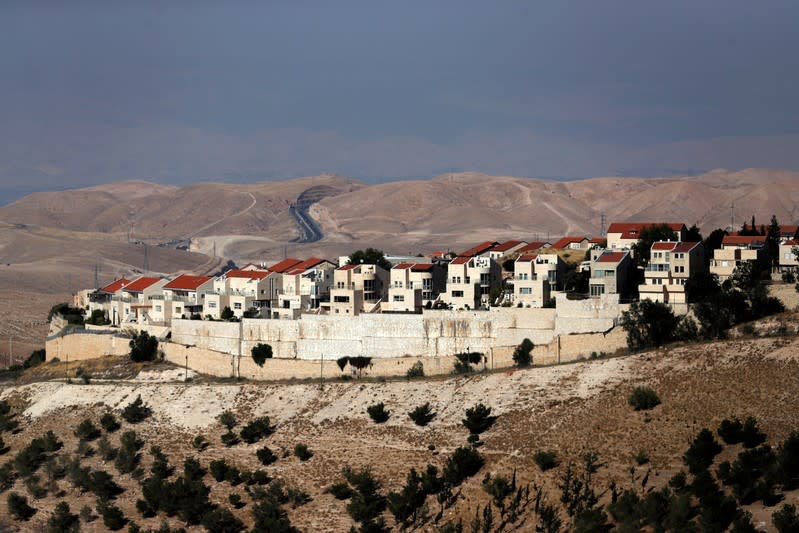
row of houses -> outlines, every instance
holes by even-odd
[[[686,304],[685,286],[690,276],[708,269],[723,282],[741,262],[765,259],[765,238],[727,235],[708,263],[702,242],[684,242],[687,232],[684,224],[669,224],[678,240],[652,243],[649,263],[644,267],[643,282],[633,257],[633,246],[649,223],[610,224],[606,240],[585,237],[566,237],[554,243],[521,241],[485,242],[457,254],[435,254],[426,258],[402,258],[386,269],[376,264],[350,264],[345,257],[335,263],[323,258],[298,259],[288,258],[269,266],[249,265],[214,276],[182,274],[172,278],[142,277],[133,280],[117,279],[103,288],[79,292],[74,303],[90,312],[100,309],[112,324],[138,323],[167,324],[174,318],[220,319],[226,316],[295,319],[306,313],[352,316],[364,313],[417,313],[433,308],[476,309],[499,304],[545,308],[564,287],[567,266],[563,259],[565,250],[583,251],[586,260],[579,267],[589,275],[588,292],[592,298],[611,293],[627,299],[636,289],[641,297],[676,305]],[[799,269],[793,249],[797,245],[796,230],[791,238],[785,238],[780,246],[780,266],[789,269]]]

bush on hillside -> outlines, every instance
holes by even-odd
[[[409,379],[415,378],[424,377],[424,367],[422,361],[417,361],[407,370],[406,375]]]
[[[158,339],[154,336],[149,335],[146,331],[141,331],[129,341],[131,361],[138,362],[152,361],[156,359],[158,350]]]
[[[124,408],[121,414],[122,418],[129,423],[134,424],[141,422],[151,415],[152,411],[142,400],[141,395],[137,395],[137,398],[130,404]]]
[[[270,424],[270,420],[268,416],[264,416],[255,419],[248,423],[240,432],[241,439],[245,442],[250,444],[254,443],[271,434],[275,430]]]
[[[251,355],[253,360],[259,367],[263,367],[266,359],[271,359],[273,355],[272,347],[268,344],[263,343],[259,343],[251,349]]]
[[[413,409],[408,415],[415,424],[419,426],[426,426],[436,415],[428,401],[426,403]]]
[[[533,457],[535,462],[542,471],[546,471],[556,467],[559,463],[557,457],[556,451],[547,450],[549,451],[539,450],[535,452]]]
[[[635,388],[629,397],[628,402],[636,411],[643,410],[648,410],[652,409],[661,403],[660,398],[654,390],[648,387],[640,386]]]
[[[36,513],[36,509],[30,506],[28,503],[27,497],[20,495],[14,492],[9,493],[7,500],[8,511],[16,520],[27,521]]]
[[[532,357],[531,353],[535,345],[526,337],[515,349],[512,356],[515,365],[520,368],[529,367],[532,363]]]
[[[467,408],[465,412],[466,417],[462,420],[462,424],[469,430],[471,434],[478,435],[484,432],[493,424],[496,419],[496,416],[491,416],[491,408],[480,403],[471,408]]]
[[[389,419],[390,413],[387,409],[386,411],[383,401],[378,403],[374,404],[367,407],[367,412],[370,417],[375,423],[380,424],[385,422]]]

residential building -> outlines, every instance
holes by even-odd
[[[799,271],[799,263],[796,252],[799,252],[799,240],[795,239],[791,239],[784,242],[779,245],[779,268],[781,272],[791,271],[795,272]]]
[[[646,298],[655,301],[675,305],[683,305],[688,303],[686,298],[685,287],[688,280],[691,275],[702,272],[707,269],[704,257],[704,245],[700,242],[661,241],[653,243],[650,252],[650,261],[644,272],[644,283],[639,286],[639,294],[641,299]]]
[[[489,300],[491,289],[498,286],[501,282],[501,267],[489,257],[471,256],[461,256],[455,258],[448,264],[446,293],[442,299],[454,308],[475,309],[489,305]]]
[[[531,241],[521,248],[516,251],[520,254],[527,254],[534,253],[544,248],[549,248],[553,245],[548,241]]]
[[[89,293],[87,315],[91,315],[97,310],[101,310],[109,321],[114,325],[119,325],[122,318],[119,312],[119,305],[113,298],[119,298],[122,294],[122,289],[132,281],[123,278],[119,278],[108,284],[94,291]]]
[[[255,308],[255,302],[259,297],[259,283],[269,276],[270,272],[262,269],[231,269],[214,279],[212,288],[204,292],[204,304],[203,317],[209,316],[214,319],[220,319],[225,308],[230,308],[236,318],[242,318],[245,312]]]
[[[780,242],[785,242],[791,240],[799,240],[799,225],[779,225],[779,236]]]
[[[515,262],[514,267],[513,283],[514,289],[514,303],[527,307],[544,307],[549,301],[551,297],[551,293],[548,272],[544,273],[536,273],[536,261],[538,257],[536,254],[525,254],[518,257]]]
[[[591,276],[589,280],[589,292],[592,297],[596,297],[606,294],[619,294],[621,298],[628,297],[630,287],[633,277],[634,266],[629,251],[617,251],[605,250],[593,255],[591,266]]]
[[[656,226],[665,225],[675,232],[678,241],[684,241],[687,236],[687,229],[685,225],[681,223],[667,223],[639,222],[619,223],[617,222],[610,224],[607,233],[607,248],[613,250],[631,249],[634,244],[640,239],[641,233],[644,229]]]
[[[365,312],[378,312],[387,293],[389,274],[386,270],[374,264],[346,264],[335,269],[333,273],[333,283],[330,289],[330,313],[353,316]]]
[[[489,250],[488,256],[495,261],[501,264],[502,260],[511,255],[517,252],[528,244],[524,241],[510,240],[505,242],[498,244]]]
[[[572,249],[573,250],[586,250],[592,246],[591,241],[588,237],[582,236],[568,236],[560,239],[551,245],[551,248],[558,250]]]
[[[282,274],[283,286],[278,297],[278,305],[273,314],[281,318],[298,318],[300,313],[312,311],[319,309],[322,302],[330,302],[330,292],[336,266],[332,262],[318,258],[310,258],[294,266]]]
[[[421,312],[423,308],[431,307],[440,294],[446,290],[446,270],[440,264],[426,263],[401,263],[391,268],[387,302],[381,307],[386,312]]]
[[[193,315],[203,315],[203,305],[205,293],[213,290],[214,278],[209,276],[198,276],[186,274],[182,274],[164,285],[161,295],[155,294],[149,297],[153,304],[151,311],[152,322],[167,323],[174,318],[189,318]]]
[[[486,241],[475,246],[459,254],[458,253],[458,257],[471,257],[487,255],[494,247],[501,243],[494,241]]]
[[[149,297],[153,295],[158,295],[163,293],[163,287],[170,281],[166,278],[152,277],[148,277],[144,276],[136,279],[122,288],[121,294],[112,298],[112,301],[117,302],[117,313],[119,314],[121,323],[137,323],[141,324],[149,322],[151,319],[149,313],[152,308],[152,301]]]
[[[719,282],[723,282],[730,278],[734,270],[744,262],[751,261],[763,261],[767,260],[766,238],[763,236],[752,236],[728,235],[722,239],[722,247],[714,251],[713,257],[710,263],[710,272],[718,276]]]

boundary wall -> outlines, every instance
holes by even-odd
[[[340,357],[364,355],[372,358],[372,365],[363,371],[363,376],[403,376],[413,364],[421,360],[426,375],[448,374],[453,371],[454,354],[469,351],[485,353],[485,368],[507,368],[513,366],[512,355],[514,349],[526,337],[535,343],[533,362],[537,365],[555,364],[589,358],[592,352],[613,352],[626,346],[625,332],[615,326],[621,311],[627,308],[607,298],[572,301],[559,294],[556,309],[495,308],[489,311],[438,311],[420,315],[368,314],[351,317],[305,315],[299,320],[271,320],[245,319],[237,323],[204,321],[176,320],[172,321],[171,340],[158,345],[168,361],[198,372],[220,377],[238,377],[260,380],[338,378],[342,373],[335,361]],[[118,335],[119,329],[93,328],[91,332],[85,331],[52,336],[47,339],[47,356],[80,360],[110,355],[127,355],[129,339]],[[274,357],[258,368],[250,356],[251,348],[261,341],[272,345]],[[163,339],[170,330],[144,327]],[[344,373],[353,371],[347,366]]]

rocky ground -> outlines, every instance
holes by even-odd
[[[343,503],[325,491],[341,478],[342,467],[370,467],[386,491],[400,489],[411,466],[421,471],[428,462],[442,467],[447,454],[466,443],[467,432],[461,424],[465,409],[483,401],[499,418],[483,436],[480,452],[487,460],[481,472],[464,484],[457,502],[443,514],[442,522],[462,517],[467,525],[477,508],[489,499],[480,484],[484,473],[516,474],[520,482],[543,487],[545,498],[554,503],[559,499],[558,479],[566,464],[587,451],[597,451],[603,464],[597,477],[601,488],[613,480],[621,487],[640,486],[646,477],[646,487],[660,487],[682,466],[681,455],[701,427],[716,428],[723,418],[755,416],[774,444],[799,427],[795,398],[799,385],[799,341],[792,337],[767,337],[678,346],[653,352],[560,366],[427,380],[265,384],[211,381],[195,375],[185,384],[182,369],[165,366],[142,367],[111,359],[91,369],[93,377],[88,384],[53,380],[63,373],[58,363],[45,365],[27,378],[33,382],[4,388],[0,395],[18,410],[22,432],[2,435],[10,451],[0,462],[5,462],[33,438],[51,429],[65,441],[64,453],[74,454],[78,443],[73,431],[84,417],[97,421],[107,409],[117,412],[139,395],[154,410],[151,417],[133,428],[148,444],[159,444],[176,466],[187,456],[197,456],[204,465],[223,457],[244,470],[260,467],[254,451],[265,444],[282,457],[264,470],[309,493],[312,501],[287,511],[293,523],[303,531],[346,531],[353,524]],[[216,418],[225,410],[234,411],[240,426],[255,417],[268,415],[277,428],[263,443],[225,447],[219,440],[224,430]],[[67,500],[75,513],[86,504],[94,508],[94,495],[78,492],[65,479],[56,483],[63,494],[30,501],[39,511],[20,530],[40,530],[59,499]],[[139,524],[155,528],[163,517],[143,520],[134,507],[141,492],[136,481],[95,456],[82,462],[109,471],[126,490],[116,504]],[[633,387],[644,384],[655,389],[663,403],[652,411],[636,412],[626,402]],[[408,410],[429,401],[438,414],[428,427],[416,427],[407,417]],[[538,449],[556,450],[562,466],[542,474],[531,457]],[[226,505],[229,493],[236,492],[249,501],[242,488],[216,482],[208,475],[212,501]],[[381,400],[392,413],[387,423],[378,426],[366,415],[366,407]],[[758,527],[769,531],[773,508],[750,507]],[[305,463],[290,454],[297,442],[307,444],[315,455]],[[204,435],[211,445],[199,454],[190,444],[196,435]],[[103,531],[102,519],[83,524],[83,531]],[[250,525],[250,505],[233,512]],[[638,467],[632,457],[645,451],[651,462]],[[529,514],[516,527],[529,531],[534,517]],[[5,496],[0,499],[0,517],[8,517]],[[26,495],[26,486],[18,480],[12,490]],[[11,531],[20,525],[7,518],[0,518]],[[799,495],[788,493],[786,503],[799,503]],[[428,503],[434,516],[439,506],[432,498]],[[143,465],[147,468],[152,458],[144,452]],[[432,522],[420,529],[435,530]],[[120,433],[108,437],[115,444]]]

